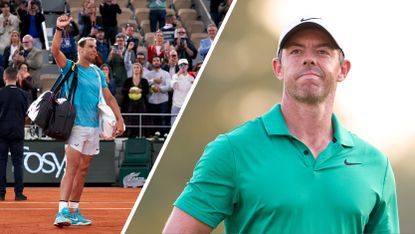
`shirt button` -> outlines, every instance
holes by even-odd
[[[309,154],[308,150],[304,150],[304,155],[308,155]]]

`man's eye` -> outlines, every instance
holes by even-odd
[[[295,49],[293,50],[289,53],[295,55],[296,54],[300,54],[301,51],[299,49]]]
[[[326,50],[318,50],[318,53],[321,55],[327,55],[330,53]]]

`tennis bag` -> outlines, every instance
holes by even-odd
[[[36,125],[42,128],[45,134],[50,137],[60,140],[67,140],[69,137],[75,120],[76,112],[73,103],[78,81],[77,72],[77,67],[75,63],[73,63],[69,71],[64,76],[61,74],[53,86],[50,91],[44,92],[37,100],[33,102],[28,111],[28,115]],[[65,98],[58,98],[62,90],[63,84],[68,81],[69,77],[73,72],[74,74],[69,91]]]

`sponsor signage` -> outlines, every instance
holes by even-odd
[[[51,141],[33,140],[31,141],[25,141],[24,146],[23,166],[24,176],[24,183],[60,183],[61,180],[65,172],[66,158],[64,149],[65,147],[64,142],[56,141]],[[116,163],[114,158],[115,148],[115,143],[112,141],[100,141],[100,154],[95,156],[92,162],[85,183],[116,183],[115,167]],[[14,181],[11,158],[9,156],[7,170],[7,182],[11,183]]]

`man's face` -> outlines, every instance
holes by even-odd
[[[100,30],[98,32],[97,30],[96,37],[98,40],[104,40],[105,39],[105,35],[104,31]]]
[[[136,62],[141,63],[139,64],[144,65],[145,61],[145,56],[140,54],[141,55],[137,55],[136,60]]]
[[[79,52],[79,56],[91,63],[95,63],[95,62],[97,55],[96,44],[94,40],[87,40],[84,46],[85,47],[78,47]]]
[[[215,38],[217,31],[216,27],[210,27],[209,26],[208,31],[209,38],[213,40]]]
[[[33,48],[33,38],[26,36],[24,36],[22,40],[23,46],[25,50],[29,50]]]
[[[152,63],[154,67],[155,68],[159,68],[161,64],[160,58],[156,57],[154,59],[153,57]]]
[[[132,35],[133,37],[134,32],[134,28],[132,26],[128,26],[126,29],[126,34],[131,37]]]
[[[117,43],[119,48],[123,48],[125,44],[125,41],[123,37],[117,37],[116,39],[116,43]]]
[[[179,36],[185,38],[183,37],[187,37],[186,32],[187,31],[183,28],[179,28],[177,32]]]
[[[274,59],[273,63],[274,67],[274,71],[278,78],[284,81],[284,94],[292,98],[301,103],[312,104],[318,104],[324,102],[329,96],[334,98],[337,84],[345,79],[350,68],[350,62],[346,60],[340,63],[340,50],[335,48],[335,43],[327,33],[315,28],[307,28],[299,31],[292,35],[283,48],[280,60]]]
[[[176,51],[172,51],[170,54],[169,62],[170,60],[172,64],[176,64],[178,60],[178,55]]]

